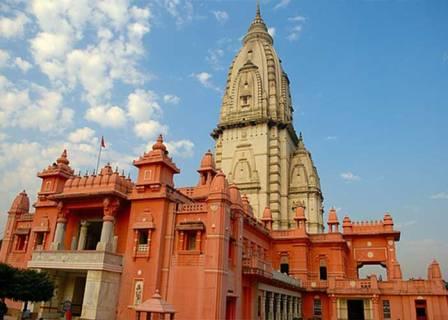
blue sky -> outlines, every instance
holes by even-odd
[[[202,154],[214,144],[209,134],[217,122],[222,92],[229,66],[254,15],[256,1],[201,1],[179,0],[129,1],[11,1],[0,3],[0,226],[2,230],[10,203],[20,190],[25,189],[34,197],[40,182],[35,173],[54,161],[64,148],[68,149],[72,166],[77,170],[91,170],[95,168],[99,137],[104,134],[107,146],[101,159],[135,174],[130,162],[149,148],[158,133],[164,133],[171,155],[183,172],[176,178],[177,185],[194,185],[197,179],[196,170]],[[297,131],[301,131],[320,174],[326,209],[336,206],[340,219],[347,214],[354,220],[379,219],[389,211],[402,234],[399,246],[399,258],[405,275],[426,277],[426,268],[432,258],[438,258],[448,279],[448,168],[448,125],[448,1],[423,1],[261,0],[262,14],[274,37],[274,44],[290,79],[295,111],[294,122]]]

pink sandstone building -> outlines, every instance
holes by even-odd
[[[339,218],[332,208],[324,221],[319,176],[301,136],[296,135],[292,122],[292,105],[287,76],[273,47],[273,41],[258,10],[256,16],[243,40],[243,46],[232,63],[217,127],[212,134],[216,142],[215,153],[205,152],[198,169],[198,182],[194,187],[176,188],[173,178],[180,170],[170,157],[161,137],[133,163],[137,170],[135,182],[106,165],[98,173],[84,176],[74,174],[65,149],[55,162],[37,174],[42,183],[31,212],[28,195],[22,191],[12,203],[0,252],[0,261],[19,267],[47,271],[56,282],[54,297],[49,301],[33,305],[33,312],[44,319],[60,319],[62,302],[69,300],[72,305],[73,317],[81,319],[143,319],[145,312],[158,308],[176,319],[257,319],[290,320],[294,319],[363,320],[448,320],[448,295],[437,261],[429,263],[427,279],[404,280],[396,252],[396,243],[401,237],[388,213],[379,221],[352,221],[349,217]],[[382,265],[388,273],[385,280],[373,275],[362,279],[358,270],[365,265]],[[10,302],[10,308],[21,306]]]

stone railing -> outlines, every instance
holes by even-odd
[[[373,294],[379,294],[378,282],[376,277],[372,277],[365,279],[329,279],[328,284],[328,292],[344,294],[358,293]]]
[[[178,210],[179,213],[202,213],[207,212],[207,204],[203,203],[195,203],[191,204],[181,204]]]
[[[258,275],[270,278],[272,278],[272,265],[269,263],[256,257],[245,257],[247,258],[243,258],[243,264],[242,262],[243,269],[243,273],[247,274]]]
[[[56,251],[33,251],[32,258],[28,263],[28,268],[54,269],[77,270],[101,270],[115,272],[122,272],[122,256],[108,252],[100,251],[69,251],[60,250]]]
[[[275,280],[283,282],[296,287],[301,287],[301,280],[299,279],[294,278],[284,273],[282,273],[278,271],[273,270],[272,273],[272,278]]]
[[[318,290],[327,289],[328,287],[328,281],[324,280],[309,280],[305,282],[304,285],[307,289],[314,290]]]

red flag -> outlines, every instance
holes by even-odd
[[[102,135],[101,142],[101,147],[104,148],[106,147],[105,144],[104,138]]]

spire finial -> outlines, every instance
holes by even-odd
[[[260,1],[258,0],[256,2],[256,16],[261,16],[260,9]]]

